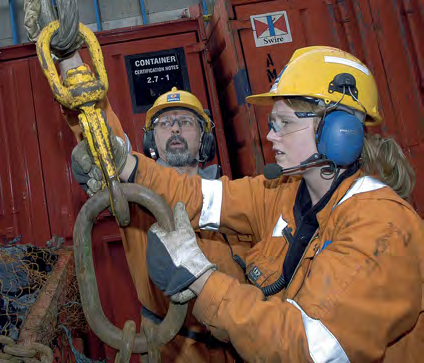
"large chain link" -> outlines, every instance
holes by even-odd
[[[136,326],[134,321],[130,320],[125,323],[123,330],[122,342],[121,347],[115,358],[115,363],[128,363],[130,360],[134,345],[135,338],[136,332]]]
[[[5,345],[0,353],[0,363],[18,363],[22,362],[27,363],[53,363],[53,352],[49,347],[42,344],[34,342],[27,345],[18,344],[11,338],[6,336],[0,335],[0,344]]]

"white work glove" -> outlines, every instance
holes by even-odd
[[[174,213],[175,231],[169,232],[160,227],[156,222],[148,232],[147,259],[147,265],[150,277],[157,287],[167,295],[178,294],[172,298],[173,301],[182,302],[187,301],[187,296],[194,297],[194,294],[188,294],[185,290],[196,280],[207,271],[212,269],[216,271],[216,266],[209,261],[198,246],[195,233],[191,226],[190,221],[186,212],[184,203],[178,202],[174,209]]]
[[[72,163],[72,169],[74,177],[79,184],[80,184],[90,197],[101,190],[103,176],[102,172],[95,164],[92,158],[85,140],[83,140],[73,149],[71,157]],[[119,137],[115,136],[111,136],[112,144],[112,150],[118,175],[123,171],[126,163],[128,152],[128,148],[125,142]]]

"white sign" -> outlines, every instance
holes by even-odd
[[[281,12],[276,12],[257,15],[250,16],[256,47],[261,47],[292,42],[292,38],[289,24],[286,11],[279,11]]]

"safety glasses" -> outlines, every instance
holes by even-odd
[[[173,127],[176,122],[181,130],[195,130],[197,126],[196,124],[199,122],[197,117],[190,115],[162,115],[155,119],[153,123],[153,127],[162,130],[168,130]]]
[[[272,113],[268,115],[268,123],[269,131],[273,131],[278,136],[283,136],[306,129],[310,126],[305,124],[304,122],[300,122],[293,117],[286,117],[277,113]],[[295,112],[296,118],[301,118],[316,117],[317,114],[309,112]]]

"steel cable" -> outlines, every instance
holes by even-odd
[[[77,41],[77,39],[79,32],[79,15],[76,0],[56,0],[57,4],[59,19],[59,23],[60,25],[57,33],[53,35],[51,43],[53,49],[65,53],[72,49]]]
[[[39,20],[41,13],[41,4],[40,0],[25,0],[24,5],[24,24],[27,35],[30,41],[36,41],[40,32],[40,27]]]
[[[27,34],[29,40],[36,41],[42,29],[51,22],[58,19],[60,24],[59,28],[53,36],[51,42],[51,48],[54,54],[59,58],[65,57],[75,51],[81,46],[83,42],[79,35],[79,14],[76,0],[56,0],[57,4],[56,8],[52,6],[51,0],[25,0],[24,5],[24,23]]]

